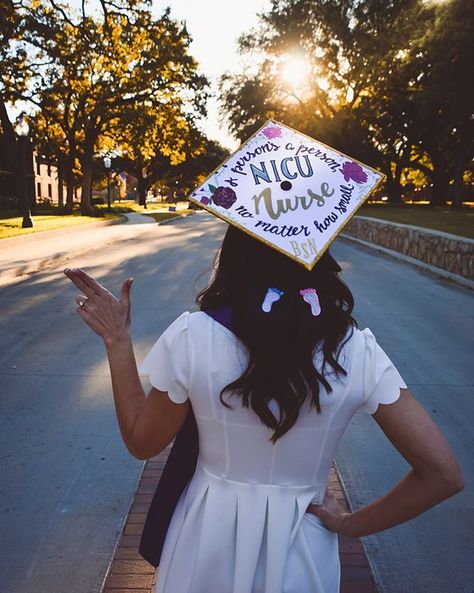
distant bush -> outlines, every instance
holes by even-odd
[[[111,207],[111,211],[117,213],[123,213],[136,212],[133,208],[128,206],[122,205],[113,204]],[[101,215],[105,215],[107,211],[105,205],[99,205],[96,209],[97,212],[101,213]]]
[[[49,209],[53,208],[55,204],[54,203],[52,199],[48,198],[40,197],[41,198],[37,198],[36,204],[36,208],[45,209]]]

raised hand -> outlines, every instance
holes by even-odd
[[[120,299],[118,299],[90,276],[80,269],[64,269],[65,274],[83,294],[75,298],[78,305],[77,312],[86,324],[108,344],[112,344],[128,336],[131,309],[130,294],[133,278],[127,279],[122,285]]]

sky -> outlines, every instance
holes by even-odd
[[[211,89],[215,96],[209,101],[207,118],[202,123],[203,131],[211,138],[217,140],[229,149],[234,149],[239,145],[227,131],[225,124],[219,121],[218,104],[218,78],[226,71],[238,71],[240,62],[237,52],[237,41],[241,34],[248,31],[258,23],[258,14],[269,8],[271,0],[171,0],[167,2],[159,0],[153,0],[153,9],[158,15],[166,6],[170,6],[172,16],[186,22],[188,31],[193,39],[191,47],[191,52],[200,64],[200,70],[211,80]]]

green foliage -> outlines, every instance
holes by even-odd
[[[7,99],[27,101],[36,108],[36,114],[29,119],[33,125],[36,142],[42,151],[53,155],[63,167],[68,188],[68,202],[72,208],[72,191],[77,179],[81,179],[82,212],[87,213],[91,210],[90,198],[94,155],[112,148],[131,154],[131,158],[146,161],[158,154],[169,158],[172,164],[184,160],[183,147],[193,128],[196,116],[204,114],[207,80],[198,73],[196,61],[189,52],[190,38],[183,24],[172,19],[167,9],[158,18],[152,15],[150,2],[137,2],[133,0],[101,0],[101,10],[88,14],[85,2],[81,12],[75,12],[68,4],[56,1],[23,0],[13,8],[13,14],[22,24],[21,32],[15,33],[10,46],[11,59],[23,56],[28,85],[3,76],[1,91]]]
[[[359,159],[381,168],[388,176],[387,190],[394,201],[401,198],[400,182],[406,170],[420,170],[434,185],[432,200],[437,203],[450,197],[459,201],[463,176],[468,168],[473,154],[474,121],[472,115],[473,78],[469,75],[474,46],[474,4],[472,0],[386,0],[273,0],[270,10],[261,17],[259,27],[239,40],[241,53],[248,58],[248,64],[242,73],[224,76],[221,84],[225,109],[231,128],[240,139],[244,139],[268,118],[273,117],[299,129]],[[283,62],[289,54],[303,56],[307,63],[306,77],[296,85],[282,77]]]
[[[23,15],[19,12],[15,3],[11,0],[1,0],[0,7],[0,99],[4,102],[10,100],[15,97],[17,93],[24,91],[26,87],[30,77],[28,66],[27,54],[24,48],[20,47],[16,41],[23,39],[27,26],[27,22]]]
[[[144,204],[147,190],[159,181],[163,188],[171,177],[174,184],[177,180],[182,181],[183,164],[198,157],[205,148],[206,140],[195,127],[191,118],[178,106],[168,105],[166,110],[154,108],[147,104],[136,110],[128,110],[122,117],[117,119],[113,134],[114,150],[121,153],[120,157],[114,159],[114,167],[124,170],[134,175],[137,179],[140,204]]]
[[[393,206],[389,204],[371,204],[363,206],[359,211],[358,214],[379,219],[386,220],[403,224],[413,225],[449,233],[467,238],[474,239],[474,208],[470,207],[465,207],[453,210],[452,208],[442,207],[432,207],[428,205],[411,204],[402,206]]]

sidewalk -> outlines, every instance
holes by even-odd
[[[103,586],[101,593],[154,593],[154,587],[156,580],[156,573],[154,568],[139,555],[138,548],[145,518],[154,492],[170,450],[166,449],[161,454],[145,463],[144,468],[137,490]],[[362,543],[358,540],[345,537],[339,537],[339,548],[342,570],[341,586],[340,593],[378,593],[373,581],[365,552]],[[330,488],[337,498],[347,504],[340,482],[333,468],[331,472]]]
[[[115,241],[135,236],[143,232],[147,225],[151,230],[157,223],[153,218],[136,213],[127,213],[121,220],[86,224],[71,228],[40,232],[18,237],[7,238],[0,241],[0,286],[7,284],[21,277],[41,270],[53,263],[59,264],[87,252],[101,248]]]

